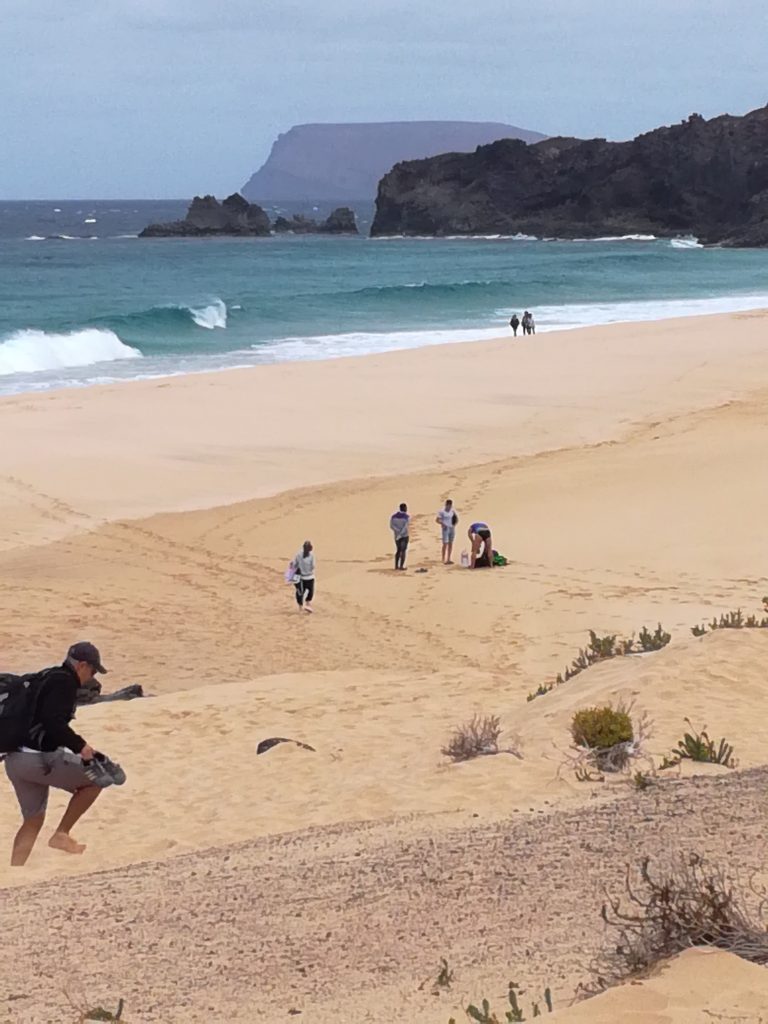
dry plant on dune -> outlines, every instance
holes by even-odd
[[[634,880],[628,867],[623,895],[609,896],[601,911],[608,933],[607,945],[590,966],[592,981],[580,989],[586,995],[592,995],[643,974],[659,962],[674,956],[691,947],[704,946],[722,950],[759,964],[768,964],[768,934],[762,912],[767,897],[752,886],[747,890],[755,897],[756,907],[749,908],[747,894],[737,891],[721,867],[709,864],[697,854],[690,854],[652,874],[648,857],[641,862],[638,876]]]
[[[465,761],[481,756],[494,755],[500,753],[510,753],[522,760],[518,741],[512,736],[512,745],[505,748],[499,748],[499,738],[501,731],[499,716],[483,716],[475,715],[471,720],[455,728],[446,745],[441,748],[441,753],[455,762]]]
[[[84,996],[75,1000],[69,991],[65,991],[65,996],[72,1009],[77,1013],[76,1024],[89,1024],[89,1022],[119,1022],[119,1024],[129,1024],[122,1016],[125,1005],[124,999],[119,998],[115,1010],[111,1011],[99,1006],[89,1008]]]

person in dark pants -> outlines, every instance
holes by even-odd
[[[493,568],[492,538],[489,526],[483,522],[475,522],[469,527],[468,537],[472,544],[470,566],[471,568],[486,567]]]
[[[400,503],[398,511],[393,514],[390,519],[390,527],[393,532],[396,548],[394,570],[405,570],[405,564],[406,554],[409,542],[409,523],[410,517],[405,503]]]
[[[510,320],[510,325],[513,330],[513,333],[516,338],[517,332],[520,325],[520,320],[515,312],[512,316]]]
[[[302,549],[295,557],[293,561],[295,572],[294,578],[296,594],[296,600],[300,611],[304,610],[307,614],[313,612],[311,605],[314,595],[315,573],[315,560],[312,543],[307,539],[303,544]]]
[[[44,824],[50,787],[61,789],[72,794],[64,814],[48,842],[49,847],[71,854],[81,854],[86,847],[72,838],[71,829],[96,800],[102,789],[87,775],[87,768],[96,755],[94,749],[68,725],[74,716],[78,688],[93,679],[95,674],[105,672],[98,649],[88,641],[71,645],[63,665],[47,670],[38,696],[29,734],[20,748],[5,757],[5,771],[15,791],[24,821],[13,840],[11,866],[24,866]]]

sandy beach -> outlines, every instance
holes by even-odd
[[[294,1008],[309,1022],[465,1019],[461,1006],[486,994],[501,1008],[508,980],[553,990],[559,1021],[636,1019],[639,1024],[693,1024],[703,1007],[768,1016],[768,987],[759,968],[726,954],[690,951],[630,996],[621,988],[566,1010],[600,937],[600,886],[622,879],[625,863],[677,849],[683,812],[692,823],[683,843],[759,871],[763,813],[767,630],[725,630],[694,637],[690,627],[736,608],[760,616],[767,591],[768,311],[615,326],[312,363],[298,363],[11,397],[0,400],[0,574],[0,638],[4,670],[23,671],[58,662],[74,639],[97,642],[110,669],[105,689],[140,683],[152,699],[79,708],[75,728],[126,767],[127,785],[105,792],[78,830],[87,852],[69,858],[40,844],[22,871],[1,864],[6,936],[24,954],[0,970],[5,1019],[20,1024],[77,1019],[70,1002],[107,1005],[125,996],[127,1022],[253,1021],[283,1021]],[[587,785],[568,772],[569,721],[579,707],[624,699],[654,720],[647,752],[656,765],[692,723],[734,743],[737,770],[705,765],[671,770],[649,794],[635,793],[624,777]],[[673,637],[664,650],[605,661],[534,701],[525,698],[564,669],[594,631],[628,637],[660,623]],[[476,714],[500,716],[504,753],[454,766],[440,752],[452,729]],[[317,555],[316,614],[300,614],[282,572],[306,537]],[[507,567],[470,573],[457,564],[474,518],[488,521]],[[402,500],[413,514],[407,573],[394,573],[389,516]],[[99,964],[84,972],[72,933],[57,949],[50,939],[81,919],[99,935]],[[450,496],[460,516],[453,566],[442,566],[435,512]],[[444,956],[456,971],[455,987],[434,997],[422,982]],[[19,811],[6,782],[0,788],[0,824],[9,847]],[[278,735],[300,740],[314,751],[283,744],[257,758],[258,741]],[[50,800],[53,819],[66,802],[59,792]]]

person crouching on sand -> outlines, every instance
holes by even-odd
[[[313,544],[307,539],[303,544],[302,549],[294,558],[293,562],[295,571],[294,577],[296,596],[299,611],[303,610],[307,613],[313,612],[311,605],[314,595],[315,573],[315,557],[313,553]]]
[[[395,570],[405,570],[405,563],[407,550],[409,542],[409,525],[410,517],[405,503],[401,503],[397,512],[393,513],[390,519],[390,528],[393,533],[396,547],[395,556]]]
[[[468,537],[471,543],[471,554],[470,567],[474,569],[478,567],[493,567],[492,544],[492,538],[489,526],[483,522],[475,522],[468,528]],[[480,556],[481,546],[484,551]]]
[[[43,671],[28,734],[20,748],[5,757],[5,771],[14,789],[23,820],[13,842],[11,864],[18,867],[25,864],[44,824],[50,788],[60,789],[72,794],[64,814],[48,842],[49,847],[71,854],[81,854],[86,846],[72,839],[71,830],[100,794],[105,781],[97,782],[102,757],[68,725],[74,716],[78,689],[93,680],[96,673],[105,673],[98,649],[90,642],[80,642],[71,646],[62,665]],[[119,766],[112,766],[120,771],[122,779],[112,779],[120,784],[126,780]]]
[[[453,564],[451,560],[452,549],[455,538],[455,532],[456,526],[459,520],[451,499],[447,499],[444,504],[444,508],[437,513],[436,522],[441,525],[442,543],[442,563],[448,565]]]

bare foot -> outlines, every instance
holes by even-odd
[[[51,848],[72,854],[82,854],[86,848],[86,845],[77,842],[68,834],[61,832],[55,832],[51,837],[48,844]]]
[[[311,614],[313,611],[313,610],[308,604],[307,606],[306,604],[305,609],[306,612]]]

